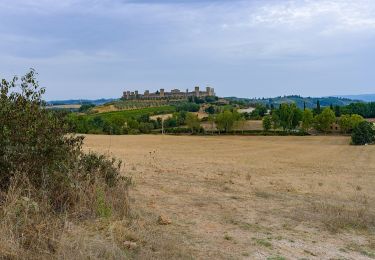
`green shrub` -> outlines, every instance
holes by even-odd
[[[355,127],[352,133],[352,144],[357,145],[361,145],[370,144],[374,142],[375,140],[375,132],[374,125],[371,123],[366,121],[362,121]]]
[[[51,203],[56,208],[67,207],[75,202],[74,192],[77,182],[86,181],[92,182],[103,180],[108,186],[114,186],[120,180],[119,173],[119,165],[115,165],[115,161],[106,158],[92,153],[86,154],[82,151],[83,137],[69,134],[69,126],[64,115],[44,108],[45,103],[42,99],[45,90],[39,86],[35,78],[36,73],[32,70],[19,80],[16,76],[12,81],[1,80],[0,89],[0,191],[6,192],[13,181],[18,178],[26,178],[28,182],[36,192],[41,191],[50,198]],[[14,91],[17,86],[20,86],[20,91]]]
[[[0,86],[1,93],[0,100],[0,178],[1,190],[6,190],[12,177],[18,172],[26,174],[34,186],[50,185],[54,179],[52,176],[59,166],[68,164],[71,159],[77,157],[81,147],[83,138],[68,136],[63,122],[53,112],[40,108],[45,105],[41,98],[45,91],[43,88],[40,89],[34,77],[36,72],[32,71],[22,78],[20,83],[21,89],[19,92],[12,92],[18,84],[18,79],[16,76],[10,83],[3,79]],[[43,178],[46,176],[52,178]]]
[[[154,124],[152,123],[147,123],[141,122],[139,125],[139,129],[141,133],[145,134],[149,134],[150,133],[153,128],[154,130]]]
[[[352,132],[355,127],[361,122],[365,120],[364,119],[362,116],[355,114],[351,114],[353,115],[341,115],[338,121],[338,123],[340,126],[340,130],[344,133],[348,133]]]
[[[95,104],[85,103],[86,104],[82,104],[78,111],[82,113],[84,113],[88,112],[91,108],[95,107]]]
[[[94,220],[97,216],[124,219],[128,213],[128,196],[127,191],[129,183],[128,179],[120,176],[121,162],[93,153],[84,154],[82,148],[83,137],[79,137],[69,134],[69,116],[45,108],[42,96],[44,89],[40,88],[35,78],[35,72],[32,70],[21,79],[15,78],[11,81],[2,80],[0,84],[0,233],[1,248],[0,258],[13,259],[21,259],[27,257],[31,259],[43,259],[58,258],[58,251],[63,245],[67,230],[66,225],[73,223],[81,223]],[[76,117],[82,119],[82,127],[89,123],[86,118]]]
[[[103,179],[107,186],[111,187],[115,186],[122,177],[120,176],[119,171],[121,167],[122,162],[114,159],[109,160],[106,156],[90,152],[91,153],[82,153],[79,159],[80,169],[81,175],[85,177],[84,179],[93,182],[98,179]]]
[[[97,192],[96,197],[97,195],[97,201],[96,212],[99,217],[104,218],[108,218],[111,216],[112,212],[112,210],[110,206],[107,202],[106,200],[104,191],[100,189],[98,189]]]

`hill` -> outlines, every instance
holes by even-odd
[[[303,97],[296,95],[292,95],[288,96],[282,96],[271,98],[247,98],[227,97],[226,99],[233,101],[240,101],[251,104],[258,104],[260,103],[265,105],[269,105],[273,104],[274,106],[278,106],[279,104],[286,103],[296,103],[298,107],[303,108],[305,103],[307,108],[315,108],[318,100],[319,100],[321,106],[331,106],[329,105],[338,106],[343,106],[348,105],[355,102],[360,102],[359,100],[355,100],[347,98],[337,97]]]
[[[355,100],[359,100],[367,102],[375,102],[375,94],[363,94],[359,95],[348,95],[336,96],[342,98],[346,98]]]
[[[47,104],[52,106],[71,105],[93,104],[98,105],[102,105],[106,103],[111,102],[118,100],[119,99],[110,98],[112,99],[106,99],[102,98],[102,99],[91,100],[87,99],[79,99],[61,100],[57,100],[47,101]]]
[[[139,108],[141,109],[128,110],[114,111],[101,113],[97,113],[86,115],[84,116],[88,118],[88,119],[92,118],[96,118],[99,117],[104,120],[110,120],[118,118],[128,119],[129,118],[138,118],[144,115],[153,115],[166,114],[175,112],[175,107],[173,106],[158,106],[160,107]]]

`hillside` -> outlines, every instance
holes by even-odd
[[[114,111],[101,113],[97,113],[86,115],[85,116],[85,117],[90,118],[100,117],[104,120],[106,119],[121,118],[125,119],[132,118],[138,118],[144,115],[153,115],[166,114],[175,112],[175,107],[171,106],[161,106],[157,107],[142,108],[138,109],[130,110]]]
[[[52,106],[71,105],[93,104],[98,105],[102,105],[106,103],[118,100],[119,99],[112,99],[114,98],[109,99],[105,99],[104,98],[100,99],[93,100],[85,99],[79,99],[61,100],[55,100],[47,101],[47,104]]]
[[[367,102],[375,102],[375,94],[363,94],[359,95],[348,95],[336,96],[338,97],[351,99],[355,100],[359,100]]]
[[[241,101],[247,103],[254,104],[261,103],[265,105],[272,105],[277,106],[282,103],[296,103],[298,107],[303,108],[305,103],[307,108],[315,108],[318,100],[319,100],[321,106],[331,106],[329,105],[338,106],[344,106],[354,102],[359,102],[359,100],[353,100],[348,98],[334,97],[303,97],[296,95],[289,96],[285,96],[281,97],[282,96],[271,98],[247,98],[227,97],[226,99],[234,101]]]

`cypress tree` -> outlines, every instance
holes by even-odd
[[[320,114],[321,111],[320,102],[321,101],[317,100],[317,107],[316,108],[317,114]]]

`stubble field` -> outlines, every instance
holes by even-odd
[[[133,222],[130,228],[137,245],[132,256],[143,259],[284,259],[371,259],[375,257],[375,146],[350,147],[348,137],[323,136],[293,137],[185,136],[142,135],[138,136],[96,136],[88,135],[85,142],[85,149],[112,155],[123,160],[125,174],[132,177],[133,183],[131,190]]]

